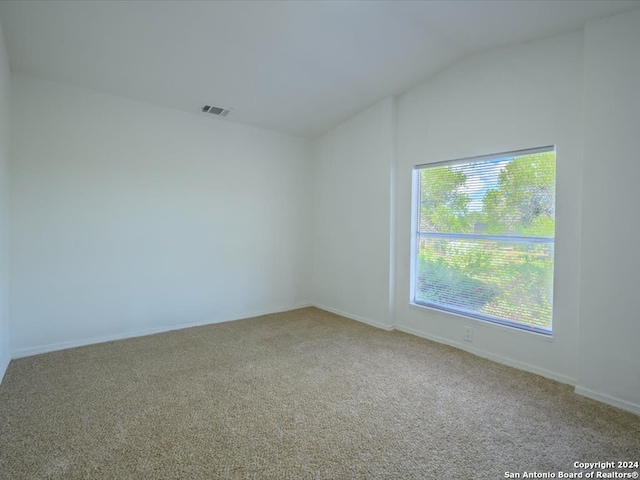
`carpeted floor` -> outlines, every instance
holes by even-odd
[[[0,388],[0,479],[88,478],[93,479],[241,479],[245,478],[392,479],[505,479],[505,472],[572,472],[574,462],[625,460],[640,461],[640,417],[575,395],[571,387],[488,361],[458,350],[399,332],[386,332],[316,309],[307,309],[45,354],[13,361]]]

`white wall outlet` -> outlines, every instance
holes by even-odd
[[[464,340],[470,342],[474,341],[473,340],[473,329],[474,328],[466,326],[464,330]]]

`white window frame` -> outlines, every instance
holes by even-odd
[[[424,302],[416,301],[418,251],[420,238],[423,233],[419,230],[420,208],[420,170],[444,166],[451,166],[498,159],[556,151],[555,145],[511,151],[507,152],[456,159],[415,165],[412,171],[411,231],[410,268],[410,305],[423,309],[430,309],[472,319],[535,333],[551,338],[553,334],[553,316],[554,304],[552,300],[552,313],[551,326],[549,330],[538,327],[483,314],[477,314],[446,307],[441,305]],[[547,242],[553,244],[555,249],[555,237],[530,237],[492,236],[472,234],[460,234],[469,238],[481,237],[483,239],[491,239],[509,241]],[[554,253],[553,272],[553,283],[552,288],[555,293],[555,255]]]

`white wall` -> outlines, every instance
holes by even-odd
[[[573,384],[577,375],[577,354],[580,260],[580,213],[582,161],[581,111],[582,33],[574,34],[477,55],[450,68],[434,78],[400,97],[398,113],[398,212],[396,321],[398,328],[470,350],[478,354]],[[541,146],[557,145],[557,175],[555,269],[553,340],[535,334],[409,305],[410,293],[411,174],[414,165]],[[471,326],[474,330],[473,343],[463,342],[464,326]]]
[[[315,221],[314,304],[369,323],[396,328],[469,350],[481,355],[575,385],[578,371],[578,317],[580,301],[582,134],[582,32],[478,55],[461,62],[401,96],[393,109],[393,98],[376,105],[334,129],[318,141],[315,147]],[[554,319],[553,339],[543,336],[410,305],[411,176],[414,165],[547,145],[557,145],[557,214]],[[474,343],[463,342],[464,326],[474,327]],[[395,265],[397,275],[389,283],[386,276]],[[394,129],[397,133],[397,158],[394,166]],[[396,231],[395,247],[388,241],[388,235]],[[388,181],[396,182],[395,200]]]
[[[166,329],[174,326],[230,320],[310,303],[310,264],[312,235],[309,148],[306,140],[231,123],[203,115],[192,115],[24,76],[13,76],[13,138],[11,160],[11,330],[13,355],[19,356],[57,348]]]
[[[1,28],[0,31],[0,384],[11,358],[10,351],[9,299],[8,292],[9,265],[8,256],[8,216],[9,190],[8,175],[9,153],[9,116],[11,99],[10,94],[10,74]]]
[[[584,122],[585,144],[584,152],[583,215],[582,288],[581,303],[579,392],[611,402],[618,402],[624,409],[633,407],[640,414],[640,311],[638,305],[640,282],[640,188],[638,184],[640,176],[640,10],[589,24],[585,27],[585,99]]]
[[[379,326],[389,326],[393,324],[390,294],[393,273],[392,236],[393,213],[392,208],[393,195],[392,168],[395,148],[394,99],[389,98],[364,111],[316,140],[314,147],[315,226],[314,231],[314,305]]]
[[[583,32],[477,55],[455,65],[398,98],[388,98],[313,141],[313,167],[309,163],[309,147],[303,140],[25,77],[12,78],[11,223],[11,349],[17,355],[196,323],[207,323],[298,306],[307,302],[385,328],[399,328],[575,385],[578,392],[640,413],[640,324],[635,299],[640,282],[639,263],[640,225],[637,220],[640,139],[637,135],[640,75],[640,11],[588,24]],[[409,305],[411,174],[413,165],[550,144],[557,145],[557,227],[553,339]],[[0,117],[6,116],[9,81],[4,50],[0,47]],[[5,299],[0,310],[0,332],[9,327]],[[6,289],[7,268],[0,260],[0,297]],[[461,341],[465,325],[475,328],[473,344]],[[8,362],[6,333],[0,343],[0,359]],[[0,119],[0,142],[6,150],[7,136]],[[8,156],[0,148],[0,179]],[[0,230],[6,233],[6,217],[0,212]]]
[[[344,312],[354,318],[420,335],[577,386],[575,391],[640,414],[640,325],[636,298],[640,281],[640,226],[637,209],[640,204],[638,113],[640,109],[640,10],[591,23],[581,32],[477,55],[459,63],[398,98],[396,110],[377,105],[334,129],[316,144],[316,209],[315,302],[327,309]],[[553,339],[543,336],[410,305],[411,175],[414,165],[552,144],[557,146],[557,189]],[[360,217],[369,199],[380,216]],[[387,180],[396,177],[396,202],[388,196]],[[387,284],[382,280],[389,264],[392,271],[395,263],[396,281]],[[463,342],[464,326],[474,327],[474,342]],[[387,153],[396,129],[397,155]],[[370,231],[376,239],[372,248],[361,233]],[[396,230],[396,245],[386,243],[387,234]],[[361,171],[375,176],[373,180],[362,178]],[[392,211],[392,222],[386,224],[387,210]],[[395,262],[388,258],[389,250],[396,255]],[[395,291],[395,302],[386,299]]]

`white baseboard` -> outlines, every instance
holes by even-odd
[[[576,380],[561,374],[544,369],[522,362],[488,352],[465,344],[429,334],[408,327],[400,326],[396,326],[397,330],[424,338],[460,349],[489,360],[535,374],[572,386],[576,386]]]
[[[320,304],[314,303],[312,306],[322,310],[342,316],[378,328],[388,331],[395,330],[393,325],[390,326],[356,315],[345,312]]]
[[[575,393],[594,400],[628,411],[637,415],[640,415],[640,405],[615,398],[608,395],[596,392],[581,386],[575,386]]]
[[[5,374],[11,360],[11,357],[8,351],[3,357],[4,358],[0,358],[0,384],[1,386]]]
[[[379,323],[363,317],[351,314],[319,304],[312,304],[317,308],[388,331],[396,330],[457,348],[487,359],[521,370],[536,374],[555,381],[575,387],[575,393],[618,408],[640,415],[640,405],[621,400],[607,395],[595,392],[580,386],[576,386],[576,379],[529,364],[498,355],[475,348],[460,342],[453,341],[445,338],[433,335],[408,327],[395,325],[390,326]]]
[[[396,330],[457,348],[471,353],[480,357],[485,358],[512,367],[529,372],[566,384],[573,386],[577,383],[575,379],[522,362],[471,347],[465,344],[429,334],[407,327],[395,325],[385,325],[375,321],[359,316],[351,314],[320,304],[314,303],[313,306],[320,309],[388,331]]]
[[[299,303],[294,305],[293,307],[281,310],[282,312],[287,311],[289,311],[304,308],[313,307],[314,305],[313,303],[309,302],[302,302],[304,303]],[[279,313],[277,312],[272,312],[275,313]]]
[[[12,351],[11,357],[16,359],[56,351],[112,341],[121,340],[150,335],[188,328],[208,325],[233,321],[289,311],[312,306],[312,304],[306,302],[273,310],[249,313],[230,318],[226,318],[187,323],[175,324],[147,329],[125,332],[65,342],[55,343],[29,347],[19,348]]]
[[[635,414],[640,415],[640,405],[622,400],[578,386],[575,379],[531,365],[471,347],[465,344],[422,332],[409,327],[393,325],[387,325],[353,314],[315,303],[307,302],[274,310],[253,313],[231,318],[171,325],[148,329],[102,336],[79,340],[22,348],[14,350],[11,355],[6,355],[0,359],[0,385],[12,358],[16,359],[29,356],[88,345],[137,337],[194,327],[214,324],[278,313],[312,306],[386,331],[398,330],[403,332],[457,348],[502,364],[533,373],[566,384],[575,386],[575,393]]]

